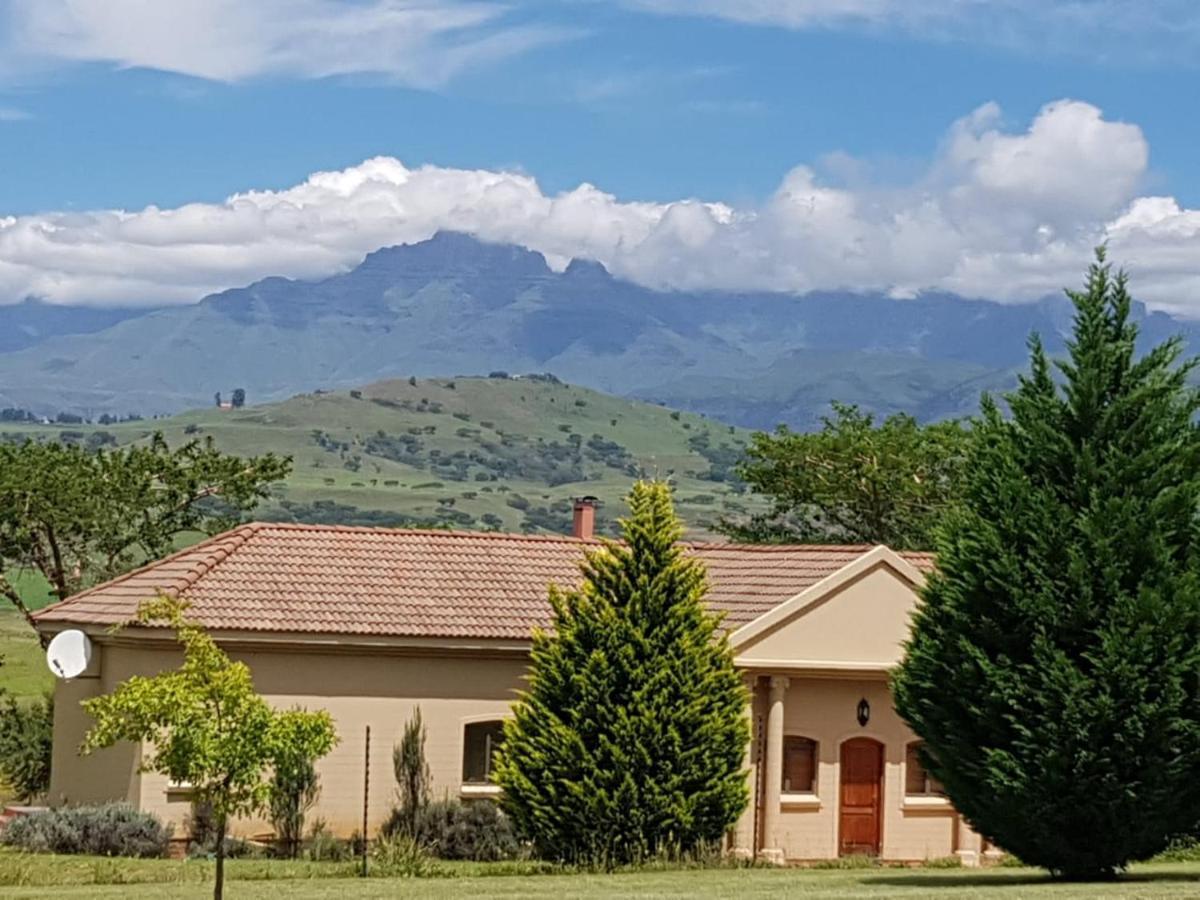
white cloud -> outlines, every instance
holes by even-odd
[[[468,231],[486,240],[519,243],[542,252],[558,266],[574,256],[598,259],[617,274],[655,287],[781,290],[854,289],[909,295],[928,289],[1013,301],[1035,298],[1077,283],[1095,245],[1107,239],[1114,259],[1133,269],[1138,296],[1155,306],[1200,318],[1200,210],[1183,209],[1173,198],[1138,196],[1149,154],[1139,127],[1107,120],[1090,104],[1064,100],[1047,105],[1025,130],[1006,129],[995,106],[987,104],[951,126],[938,154],[919,177],[902,186],[873,187],[857,164],[855,187],[836,187],[807,165],[792,169],[765,203],[744,208],[692,199],[661,203],[623,201],[589,184],[548,196],[531,176],[513,172],[406,166],[386,156],[340,171],[322,172],[287,190],[239,193],[220,203],[135,211],[67,212],[0,218],[0,303],[37,295],[61,303],[191,302],[208,292],[274,274],[312,278],[354,266],[365,253],[384,245],[421,241],[440,229]]]
[[[1168,58],[1194,63],[1194,52],[1200,48],[1200,5],[1191,0],[966,0],[623,0],[626,6],[661,14],[711,17],[750,24],[794,29],[847,28],[871,31],[898,31],[922,38],[983,43],[1033,53],[1049,51],[1102,60]]]
[[[32,115],[28,112],[20,108],[0,106],[0,123],[25,121],[31,119]]]
[[[0,0],[0,14],[7,8],[6,39],[0,49],[6,71],[68,63],[104,62],[121,68],[141,67],[228,83],[261,76],[320,77],[355,74],[381,75],[412,86],[437,86],[468,66],[494,61],[567,36],[567,31],[547,26],[515,23],[505,6],[484,0],[185,0]]]

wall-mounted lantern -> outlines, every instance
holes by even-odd
[[[856,713],[857,720],[860,726],[865,727],[868,723],[870,719],[870,705],[866,698],[862,698],[858,703]]]

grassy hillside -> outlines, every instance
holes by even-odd
[[[210,435],[224,451],[245,455],[272,451],[294,457],[294,473],[257,516],[280,520],[388,525],[441,524],[449,527],[562,532],[570,530],[572,498],[585,494],[599,497],[599,527],[612,530],[631,482],[641,475],[668,477],[676,484],[680,511],[692,532],[703,535],[721,514],[746,512],[752,502],[732,479],[730,468],[743,451],[748,433],[696,416],[538,378],[460,378],[383,382],[354,391],[305,394],[277,404],[233,410],[203,409],[164,419],[103,426],[0,426],[0,439],[43,438],[123,446],[161,430],[172,445]]]

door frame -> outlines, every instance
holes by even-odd
[[[886,768],[886,744],[879,738],[870,734],[857,734],[844,738],[838,745],[837,825],[837,857],[843,857],[843,793],[845,773],[844,759],[846,747],[852,743],[869,744],[874,745],[879,757],[879,772],[876,805],[876,821],[875,836],[876,854],[882,857],[885,801],[884,795]]]

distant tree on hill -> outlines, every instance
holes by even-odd
[[[0,593],[29,619],[30,609],[3,573],[10,567],[36,570],[45,577],[55,598],[61,600],[95,582],[122,573],[141,562],[170,553],[176,536],[186,532],[216,533],[230,527],[267,495],[270,484],[283,480],[291,472],[291,459],[268,454],[250,459],[219,453],[211,439],[190,442],[172,450],[158,433],[147,444],[119,449],[92,449],[78,444],[44,443],[0,444]]]
[[[222,404],[222,396],[220,392],[215,392],[215,407],[220,408]]]
[[[238,388],[233,391],[231,399],[231,404],[233,408],[240,408],[244,407],[246,397],[245,390],[241,388]]]
[[[744,522],[723,521],[719,527],[734,539],[757,542],[883,543],[898,549],[925,549],[932,545],[934,527],[958,499],[962,486],[967,430],[956,421],[922,425],[909,415],[896,414],[879,423],[855,406],[835,403],[820,432],[800,434],[782,426],[774,433],[756,433],[736,473],[755,491],[772,501],[771,511]]]
[[[1174,338],[1139,356],[1125,275],[1112,276],[1101,251],[1082,292],[1069,293],[1077,311],[1067,359],[1053,368],[1037,339],[1031,342],[1031,368],[1007,399],[1008,415],[987,396],[971,437],[962,501],[937,532],[938,567],[926,583],[906,655],[893,680],[897,709],[926,744],[926,766],[965,817],[984,836],[1025,861],[1072,878],[1107,878],[1134,861],[1150,858],[1196,825],[1200,806],[1200,510],[1200,393],[1189,382],[1197,361],[1180,362],[1181,342]]]

